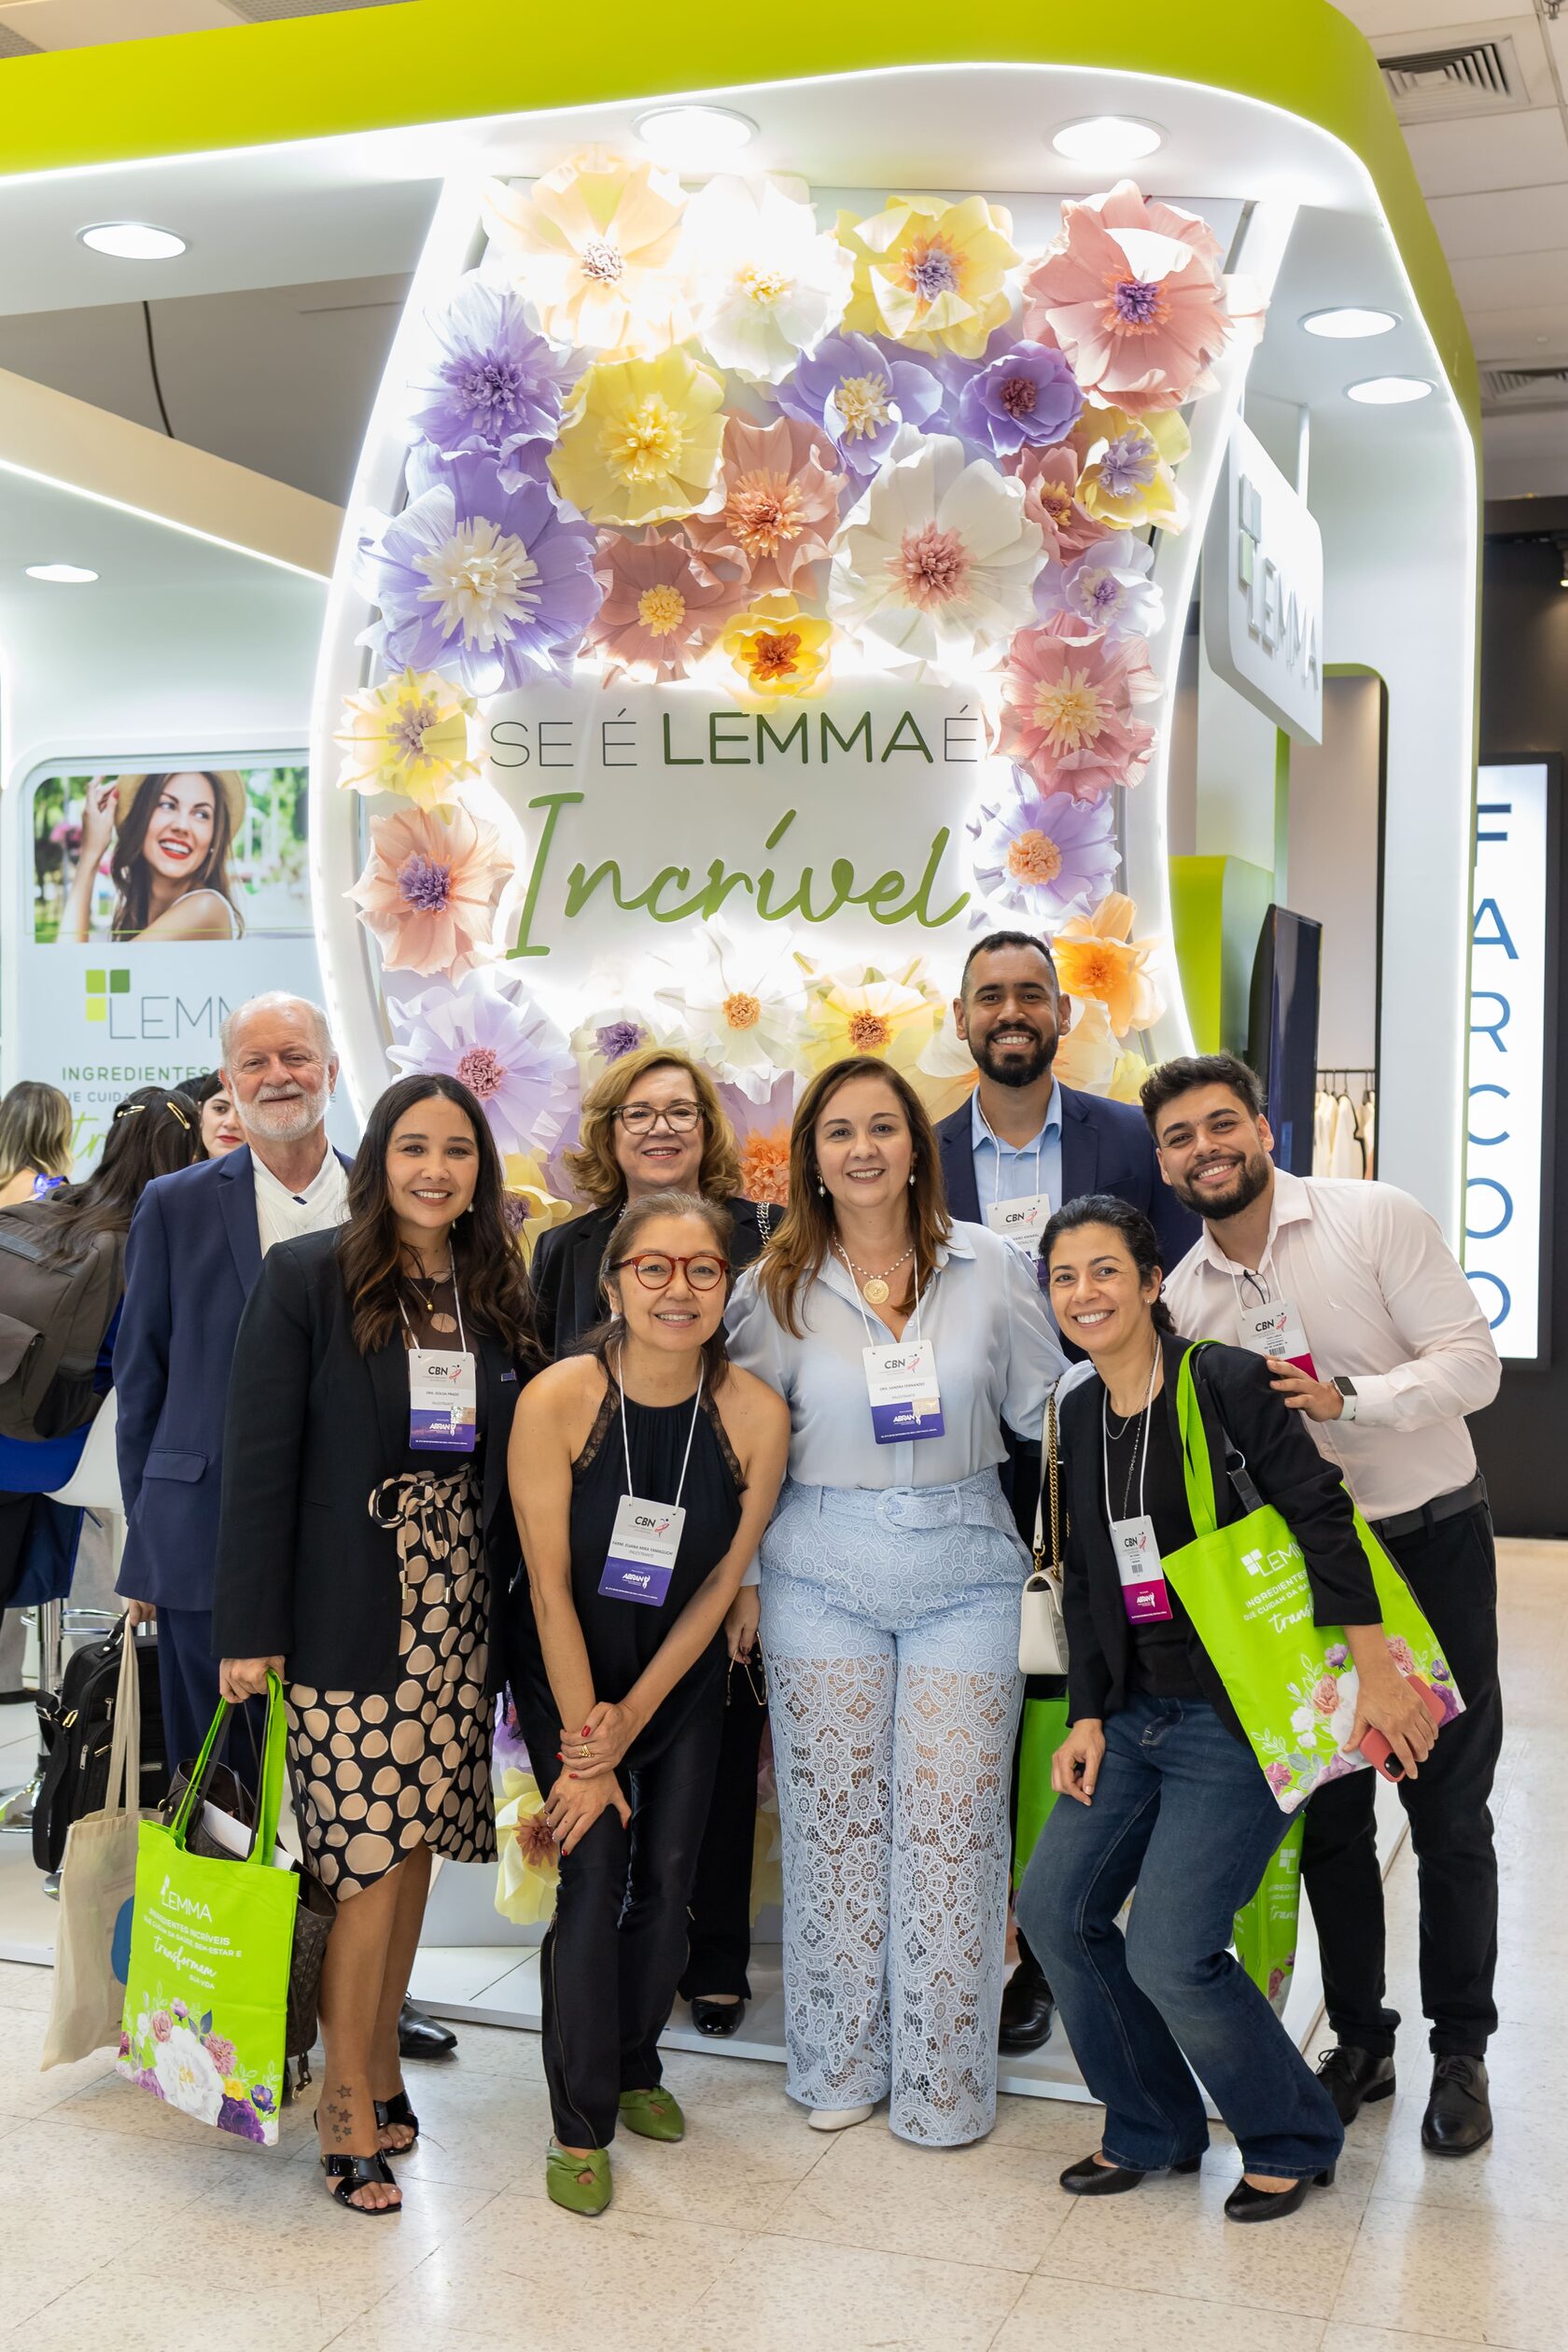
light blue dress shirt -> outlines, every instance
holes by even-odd
[[[1010,1245],[987,1229],[956,1225],[921,1302],[918,1335],[934,1345],[945,1431],[942,1436],[879,1446],[874,1436],[863,1357],[867,1344],[893,1345],[892,1332],[862,1303],[849,1273],[837,1255],[832,1255],[801,1298],[804,1337],[796,1339],[777,1322],[758,1286],[756,1267],[748,1267],[736,1284],[726,1317],[730,1357],[783,1394],[792,1416],[788,1475],[803,1484],[875,1490],[956,1484],[1004,1461],[1003,1421],[1030,1444],[1040,1443],[1046,1396],[1065,1367],[1061,1349],[1030,1271]]]
[[[1062,1205],[1062,1111],[1060,1088],[1054,1079],[1044,1123],[1036,1136],[1017,1148],[994,1134],[984,1117],[977,1087],[972,1099],[972,1136],[975,1179],[982,1217],[995,1202],[1046,1195],[1053,1212]]]

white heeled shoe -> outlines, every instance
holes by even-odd
[[[859,2125],[871,2119],[875,2111],[875,2104],[863,2104],[837,2109],[811,2109],[808,2114],[808,2127],[820,2132],[838,2132]]]

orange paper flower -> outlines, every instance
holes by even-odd
[[[1073,999],[1087,998],[1103,1003],[1111,1030],[1119,1038],[1150,1026],[1165,1008],[1148,966],[1160,942],[1154,937],[1135,941],[1130,936],[1136,911],[1132,901],[1125,893],[1112,892],[1091,915],[1071,917],[1054,934],[1053,950],[1062,991]]]

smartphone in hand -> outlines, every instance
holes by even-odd
[[[1374,1728],[1368,1730],[1360,1744],[1360,1752],[1385,1779],[1397,1783],[1405,1777],[1405,1767],[1393,1751],[1385,1735]],[[1446,1718],[1442,1702],[1428,1683],[1420,1675],[1411,1675],[1407,1679],[1440,1729]]]

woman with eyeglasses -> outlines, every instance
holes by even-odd
[[[602,1280],[610,1312],[582,1351],[539,1375],[521,1399],[511,1445],[511,1477],[526,1572],[514,1586],[507,1632],[513,1698],[562,1862],[555,1913],[540,1952],[543,2051],[554,2130],[546,2163],[546,2193],[566,2210],[593,2217],[611,2201],[609,2149],[618,2124],[656,2142],[681,2139],[685,2119],[662,2079],[657,2049],[686,1956],[686,1916],[720,1752],[728,1663],[723,1624],[777,1499],[789,1445],[789,1412],[762,1380],[728,1365],[722,1325],[730,1278],[728,1216],[709,1200],[667,1189],[630,1204],[616,1229]]]
[[[727,1211],[732,1236],[727,1253],[736,1273],[757,1258],[777,1212],[741,1197],[739,1150],[708,1071],[679,1050],[652,1045],[614,1059],[583,1098],[580,1144],[567,1160],[576,1189],[593,1204],[584,1215],[545,1232],[536,1249],[530,1269],[540,1343],[551,1357],[566,1356],[603,1315],[600,1272],[610,1238],[630,1205],[679,1193],[699,1197]],[[710,1818],[692,1900],[689,1956],[679,1987],[698,2031],[714,2038],[731,2037],[742,2023],[749,1992],[750,1903],[759,1756],[766,1715],[761,1668],[755,1658],[759,1601],[754,1580],[737,1595],[725,1630],[735,1672]]]

